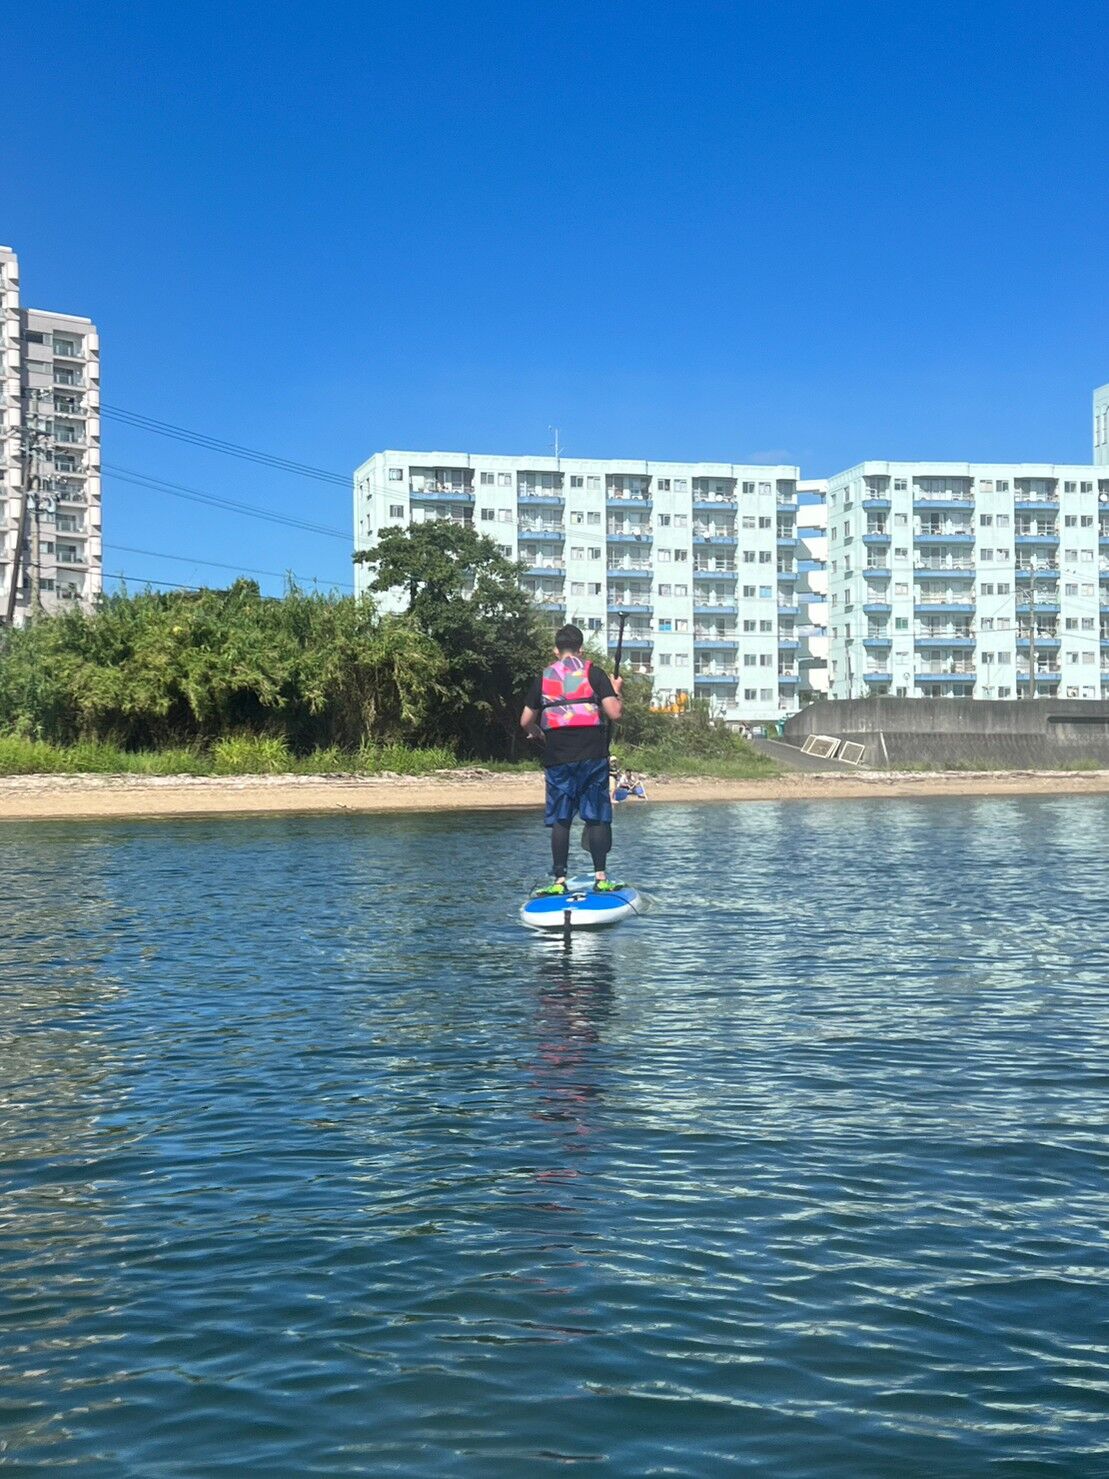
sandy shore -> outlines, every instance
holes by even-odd
[[[326,812],[434,811],[541,807],[542,775],[498,775],[475,770],[424,777],[307,777],[267,776],[218,778],[119,776],[26,776],[0,779],[0,820],[125,818]],[[648,782],[651,802],[729,802],[1041,795],[1109,795],[1109,771],[1091,772],[1049,772],[786,774],[767,780],[729,781],[659,777]]]

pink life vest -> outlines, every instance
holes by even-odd
[[[601,705],[592,688],[590,678],[591,663],[577,656],[568,655],[544,670],[541,682],[541,708],[539,720],[541,729],[558,729],[570,727],[599,727],[602,723]]]

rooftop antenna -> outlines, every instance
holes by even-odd
[[[562,452],[562,448],[560,440],[560,428],[548,425],[548,431],[553,435],[553,449],[556,462],[560,459]]]

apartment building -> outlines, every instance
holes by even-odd
[[[1094,465],[933,463],[866,461],[828,480],[830,689],[833,699],[877,695],[1012,699],[1034,694],[1083,699],[1109,696],[1109,468]]]
[[[90,319],[20,306],[19,261],[11,248],[0,246],[0,623],[22,624],[37,605],[45,613],[64,609],[69,601],[90,605],[102,589],[99,385],[99,337]]]
[[[827,484],[825,480],[799,481],[797,526],[798,548],[798,572],[797,601],[800,609],[797,629],[799,672],[799,700],[802,706],[828,697],[828,582],[827,559]]]
[[[805,646],[806,608],[799,600],[798,469],[794,467],[387,451],[374,455],[354,473],[355,549],[371,550],[381,529],[446,518],[491,535],[505,555],[526,565],[523,583],[553,626],[570,619],[612,651],[623,615],[625,668],[652,676],[656,703],[673,702],[690,695],[709,700],[718,716],[732,723],[775,720],[797,709],[803,671],[815,662]],[[356,590],[365,594],[373,578],[372,568],[360,562],[355,565]]]
[[[1098,466],[1109,466],[1109,383],[1096,389],[1093,394],[1093,461]]]

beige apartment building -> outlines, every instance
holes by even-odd
[[[19,262],[13,249],[0,245],[0,625],[21,625],[33,611],[56,612],[75,602],[90,607],[102,589],[99,335],[88,318],[21,306]]]

